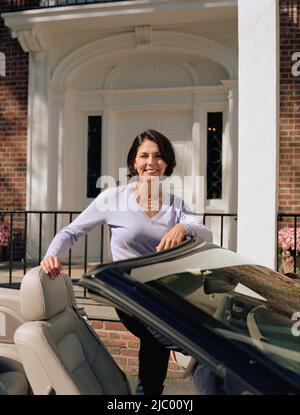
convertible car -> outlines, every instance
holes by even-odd
[[[104,298],[116,307],[137,318],[153,331],[159,333],[167,347],[206,365],[218,376],[224,394],[233,395],[300,394],[300,278],[296,275],[286,276],[259,265],[226,249],[196,239],[185,241],[179,246],[162,252],[128,260],[96,266],[80,279],[79,283],[88,290],[90,297],[102,302]],[[20,292],[7,289],[0,289],[0,383],[3,393],[64,394],[107,394],[122,395],[131,393],[125,374],[118,367],[87,321],[85,313],[77,307],[69,277],[65,276],[52,280],[38,267],[28,271],[22,282]]]

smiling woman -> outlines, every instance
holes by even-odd
[[[134,165],[137,172],[139,176],[149,179],[154,176],[163,176],[167,166],[166,162],[163,159],[161,153],[157,144],[148,140],[147,140],[140,145],[135,161]]]
[[[54,278],[62,272],[59,256],[68,250],[79,237],[85,234],[98,224],[105,223],[109,225],[111,238],[110,245],[114,261],[132,258],[174,247],[182,242],[186,236],[200,236],[203,240],[212,241],[212,234],[189,210],[184,201],[178,197],[162,190],[161,182],[165,176],[170,176],[176,164],[174,150],[168,138],[155,130],[147,130],[135,138],[128,154],[127,160],[130,182],[124,186],[109,188],[104,191],[69,225],[58,232],[51,244],[41,265],[44,271]],[[161,394],[168,366],[169,356],[169,350],[165,348],[145,326],[135,319],[117,310],[118,315],[126,327],[141,340],[139,356],[139,384],[137,390],[137,394]]]
[[[168,139],[165,136],[158,132],[150,129],[139,135],[134,140],[128,153],[127,162],[129,173],[128,177],[133,177],[138,175],[142,177],[144,172],[142,170],[147,168],[147,163],[149,163],[148,167],[150,171],[152,168],[159,169],[161,173],[160,176],[171,176],[176,165],[175,153],[172,145]],[[140,161],[144,159],[144,162]]]
[[[171,175],[176,165],[175,154],[172,146],[168,139],[160,133],[154,130],[149,130],[136,137],[129,151],[127,161],[129,172],[129,177],[138,179],[133,182],[133,186],[137,201],[147,215],[151,218],[155,216],[162,207],[163,202],[162,193],[160,187],[160,182],[162,177]]]

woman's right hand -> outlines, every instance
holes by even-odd
[[[50,256],[46,258],[45,258],[41,261],[40,265],[44,271],[46,273],[53,279],[59,276],[63,271],[63,269],[59,259],[58,256]]]

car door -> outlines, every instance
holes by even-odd
[[[164,274],[163,269],[171,269],[173,260],[178,263],[179,258],[184,262],[189,261],[191,257],[203,253],[207,256],[212,253],[215,259],[217,251],[225,262],[224,253],[228,252],[232,262],[243,263],[245,260],[228,251],[209,245],[205,247],[196,241],[175,249],[168,250],[159,255],[154,254],[139,258],[103,266],[91,272],[81,280],[81,284],[89,290],[94,299],[106,298],[122,309],[162,335],[173,345],[211,368],[223,381],[225,392],[229,394],[296,394],[300,392],[299,381],[299,375],[272,359],[258,348],[254,347],[252,339],[241,332],[230,327],[221,318],[217,318],[210,312],[208,307],[199,309],[186,300],[187,296],[203,288],[203,281],[196,275],[189,286],[186,272],[182,279],[185,292],[185,298],[180,297],[173,291],[168,290],[168,286],[174,279],[174,273]],[[164,277],[152,280],[139,281],[138,273],[146,270],[148,266],[153,268],[160,265]],[[223,298],[227,299],[234,312],[238,312],[239,303],[236,298],[246,295],[237,291],[234,295],[220,292]],[[263,299],[253,295],[250,289],[252,308],[261,304]],[[242,291],[240,283],[238,291]],[[223,290],[229,289],[223,285]],[[245,287],[243,293],[247,292]]]

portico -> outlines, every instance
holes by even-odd
[[[257,256],[257,251],[248,246],[245,254],[246,239],[256,227],[248,223],[251,212],[249,198],[245,193],[248,188],[250,162],[247,158],[249,144],[255,140],[247,123],[248,100],[259,88],[249,88],[247,63],[250,58],[246,38],[251,44],[251,28],[246,17],[250,11],[260,16],[263,6],[245,1],[239,1],[240,14],[239,29],[237,31],[237,1],[155,1],[136,0],[136,1],[104,3],[33,10],[5,15],[5,21],[26,51],[30,53],[27,201],[27,209],[58,209],[83,210],[91,200],[86,193],[88,130],[89,116],[99,116],[102,120],[101,143],[101,173],[118,178],[118,167],[125,167],[126,152],[132,138],[143,129],[150,128],[159,129],[173,140],[178,160],[177,175],[204,176],[204,190],[207,178],[207,113],[221,112],[223,119],[222,146],[222,197],[203,200],[205,212],[239,213],[238,248],[243,255]],[[265,217],[256,218],[256,225],[273,217],[267,244],[272,248],[264,260],[269,266],[274,259],[275,247],[275,217],[268,208],[275,212],[276,162],[276,125],[269,137],[272,150],[264,152],[263,161],[272,166],[267,186],[261,189],[260,197],[267,198]],[[269,48],[268,40],[277,39],[273,33],[266,37],[261,50],[268,48],[269,57],[276,59],[276,48]],[[235,229],[224,243],[231,248],[236,249]],[[267,83],[256,78],[262,94],[266,85],[275,86],[270,77]],[[238,138],[238,79],[243,105],[240,109]],[[253,187],[260,192],[259,175],[252,175]],[[270,24],[274,23],[276,8],[270,0],[275,9],[264,17],[269,19]],[[270,106],[276,108],[277,102],[272,88]],[[253,120],[259,107],[253,102]],[[191,183],[191,194],[195,197],[196,185]],[[240,64],[238,72],[238,41],[240,54]],[[266,242],[262,236],[261,243],[266,246]],[[278,124],[273,118],[273,126]]]

